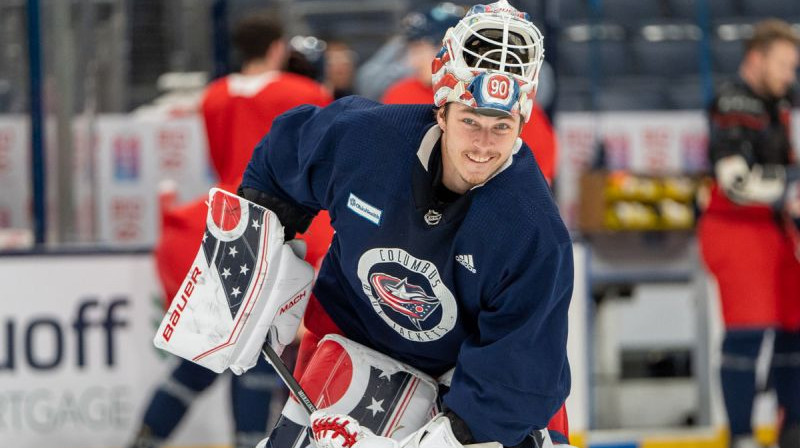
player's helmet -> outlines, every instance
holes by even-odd
[[[465,12],[464,8],[453,3],[447,2],[443,2],[438,4],[431,8],[411,12],[404,17],[402,22],[403,32],[408,42],[419,40],[427,40],[435,45],[439,43],[449,28],[456,25],[463,16]]]
[[[480,113],[490,115],[512,115],[521,114],[524,121],[528,120],[536,90],[540,68],[544,58],[543,37],[537,27],[533,25],[528,14],[517,10],[505,0],[501,0],[488,5],[474,5],[456,26],[448,30],[443,41],[443,46],[432,64],[434,95],[434,103],[439,107],[449,102],[460,102],[475,109]]]

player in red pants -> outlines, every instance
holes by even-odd
[[[721,88],[711,107],[709,153],[715,176],[710,201],[698,228],[703,259],[718,283],[722,313],[726,331],[722,347],[721,381],[731,433],[731,448],[756,447],[751,422],[754,396],[756,392],[756,363],[766,330],[775,331],[774,353],[772,357],[771,377],[783,414],[780,438],[780,448],[800,448],[800,279],[800,263],[793,253],[794,249],[782,225],[782,217],[787,187],[791,185],[795,169],[788,131],[790,105],[786,97],[800,60],[798,52],[799,36],[784,22],[773,20],[757,24],[753,37],[747,42],[745,55],[739,71],[740,79]]]

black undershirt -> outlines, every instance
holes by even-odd
[[[429,162],[428,170],[432,179],[432,184],[434,205],[438,208],[445,208],[445,206],[454,202],[462,196],[461,194],[454,192],[446,187],[443,182],[443,168],[442,161],[441,140],[439,140],[433,148]]]

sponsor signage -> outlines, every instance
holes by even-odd
[[[0,257],[0,282],[6,286],[0,316],[0,445],[18,448],[39,448],[49,446],[84,448],[124,447],[138,428],[144,409],[157,384],[164,379],[175,361],[155,348],[152,340],[163,312],[159,287],[150,255],[47,256],[24,256]],[[230,443],[229,410],[224,389],[229,381],[220,381],[207,393],[200,397],[171,442],[177,446],[224,445]]]

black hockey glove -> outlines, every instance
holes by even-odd
[[[294,239],[296,233],[304,233],[309,227],[314,216],[297,206],[286,201],[258,190],[250,188],[244,188],[240,186],[237,192],[238,195],[248,200],[266,208],[276,214],[281,224],[284,228],[284,241],[287,242]]]

